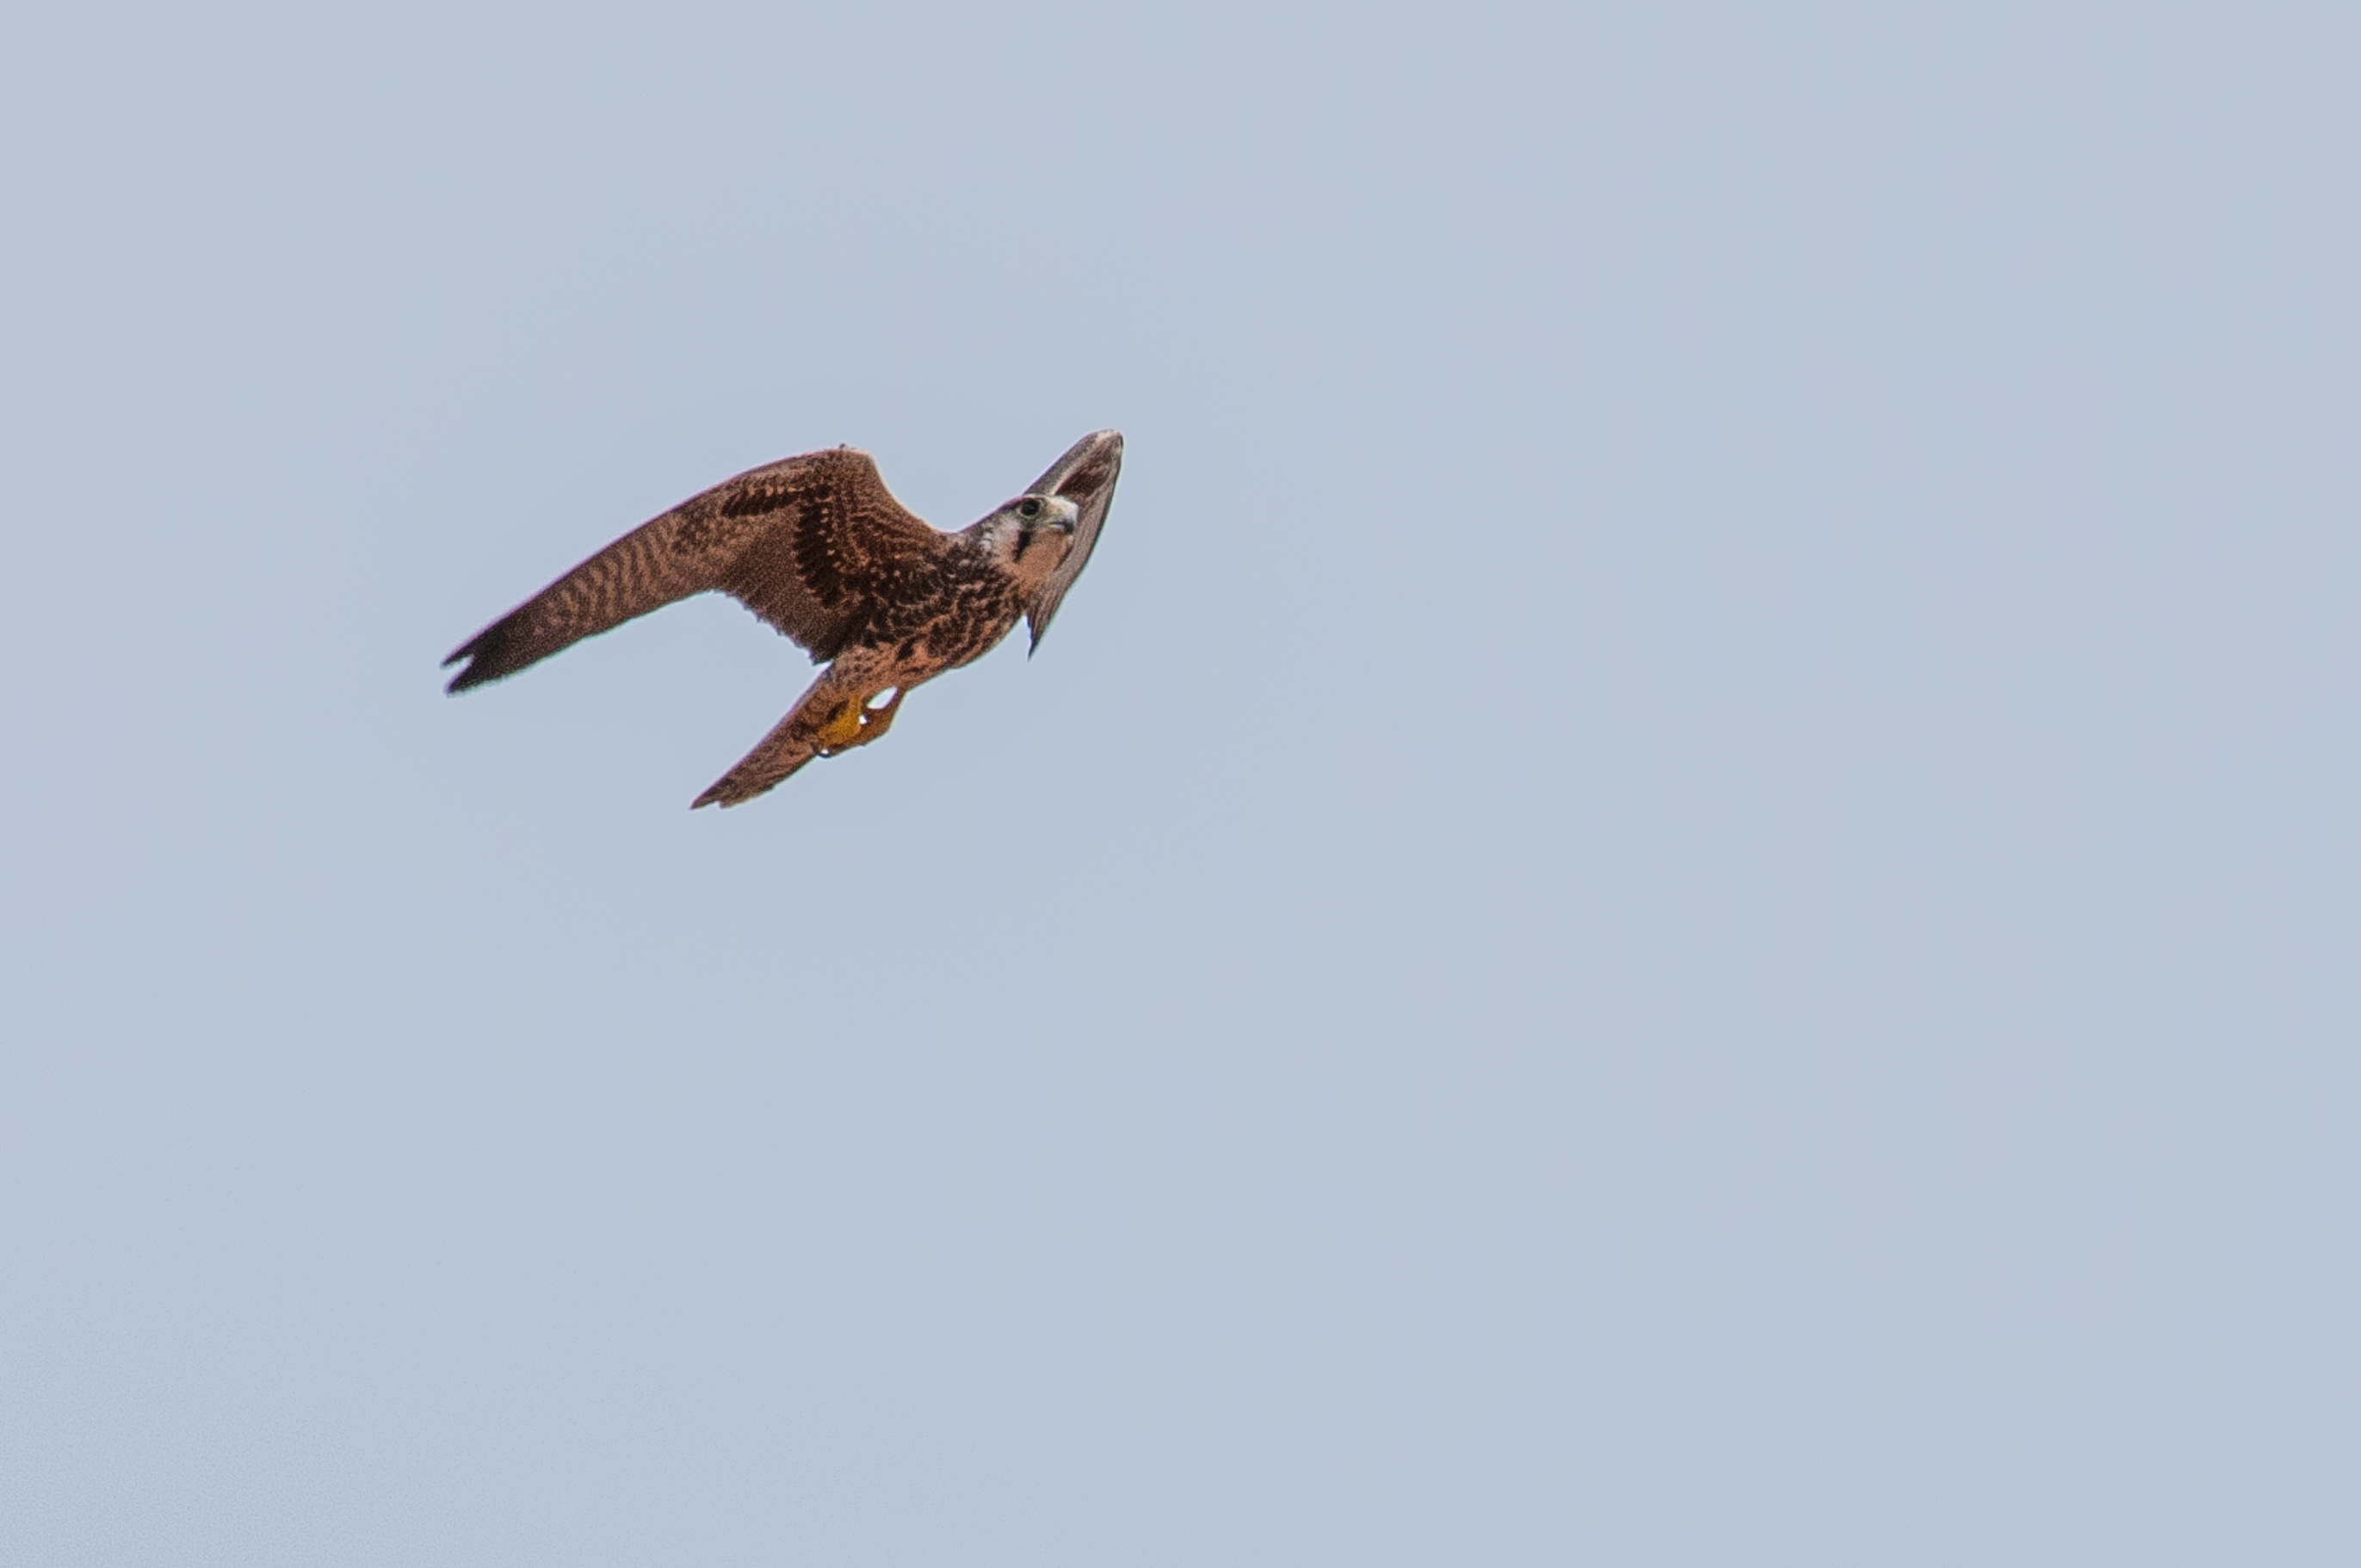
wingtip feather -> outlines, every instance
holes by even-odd
[[[484,658],[478,656],[472,646],[443,662],[445,668],[464,657],[469,661],[466,666],[455,673],[445,685],[446,695],[456,695],[489,682],[498,677],[499,672]]]

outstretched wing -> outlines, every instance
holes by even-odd
[[[692,809],[716,804],[726,807],[744,803],[770,791],[820,753],[821,731],[840,716],[846,704],[865,696],[856,674],[831,666],[807,688],[791,710],[757,746],[692,803]]]
[[[1080,510],[1073,541],[1063,562],[1027,602],[1026,612],[1030,630],[1030,648],[1037,648],[1063,598],[1085,567],[1110,507],[1122,461],[1124,443],[1120,431],[1104,430],[1082,438],[1027,489],[1027,494],[1058,495],[1075,501]]]
[[[822,661],[832,658],[897,582],[935,556],[949,538],[899,506],[866,453],[840,448],[795,457],[749,471],[702,493],[617,540],[456,651],[444,663],[468,661],[446,687],[454,693],[515,673],[577,641],[699,591],[726,590]]]

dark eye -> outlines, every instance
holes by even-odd
[[[1037,499],[1028,499],[1021,501],[1016,510],[1020,517],[1029,521],[1039,517],[1042,508],[1041,502]]]

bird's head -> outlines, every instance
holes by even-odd
[[[1081,514],[1076,502],[1060,496],[1028,493],[1007,501],[978,525],[985,551],[1018,582],[1020,593],[1030,593],[1066,560]]]

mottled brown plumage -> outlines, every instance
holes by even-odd
[[[1121,468],[1122,436],[1107,430],[1080,441],[1027,491],[957,534],[934,530],[895,500],[867,454],[840,447],[755,468],[696,497],[613,543],[456,651],[445,663],[467,661],[447,686],[454,693],[511,674],[579,641],[699,591],[725,591],[829,665],[771,734],[694,804],[734,805],[764,793],[808,762],[882,737],[910,687],[988,652],[1025,614],[1036,646],[1095,543]]]

